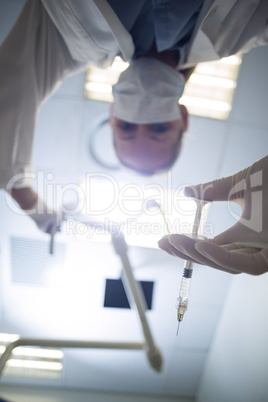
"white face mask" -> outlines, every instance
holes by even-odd
[[[130,123],[143,124],[173,121],[181,118],[178,105],[178,101],[182,94],[184,89],[184,78],[179,72],[168,65],[156,59],[152,58],[142,57],[132,62],[128,68],[120,75],[118,83],[113,86],[114,106],[113,111],[113,115],[119,119]]]

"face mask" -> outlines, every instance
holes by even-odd
[[[179,72],[161,61],[152,58],[142,57],[132,62],[128,68],[120,75],[118,83],[113,86],[114,105],[113,112],[114,116],[124,121],[139,124],[158,123],[172,121],[182,118],[181,117],[178,105],[178,101],[182,94],[184,89],[184,78]]]

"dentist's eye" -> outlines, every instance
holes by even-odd
[[[169,125],[167,124],[153,124],[155,125],[150,125],[150,129],[155,133],[164,133],[169,130]]]
[[[165,132],[170,128],[166,125],[159,125],[156,127],[156,131],[160,133]]]
[[[125,122],[124,123],[123,121],[118,124],[118,125],[121,130],[129,132],[130,131],[134,131],[136,127],[136,125],[131,123]]]

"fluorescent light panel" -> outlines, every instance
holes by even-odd
[[[7,367],[21,368],[25,369],[30,368],[28,369],[46,370],[61,371],[63,367],[61,363],[54,362],[38,361],[26,360],[14,359],[10,359],[7,363]]]
[[[12,353],[12,358],[7,361],[5,369],[5,375],[10,376],[36,377],[43,378],[48,378],[59,379],[62,374],[63,366],[62,362],[64,355],[62,350],[51,348],[29,347],[22,347],[22,346],[14,349]],[[14,334],[0,333],[0,356],[4,353],[7,345],[15,340],[19,339],[19,335]]]
[[[186,104],[190,114],[224,120],[228,118],[231,110],[234,91],[236,87],[236,82],[241,62],[241,56],[237,55],[216,61],[198,64],[194,72],[187,83],[184,93],[179,103]]]
[[[241,61],[241,55],[236,55],[216,61],[198,64],[194,72],[191,76],[186,85],[183,97],[181,98],[180,103],[185,104],[188,109],[190,114],[200,116],[224,120],[227,119],[231,110],[232,100]],[[89,67],[86,74],[84,93],[86,98],[100,101],[113,102],[112,89],[112,85],[116,83],[121,72],[128,68],[128,63],[123,62],[121,58],[117,57],[110,68],[102,70],[95,67]]]

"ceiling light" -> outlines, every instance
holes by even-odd
[[[29,347],[18,347],[12,352],[13,356],[30,357],[38,358],[51,359],[63,359],[64,355],[62,350],[52,349],[41,348]]]
[[[214,109],[217,111],[224,112],[228,112],[230,109],[230,105],[226,102],[215,101],[210,99],[206,99],[204,98],[200,99],[189,96],[185,96],[184,99],[184,104],[187,106],[192,106],[193,108],[208,109]]]
[[[198,64],[194,72],[188,81],[181,99],[180,98],[180,103],[186,105],[190,114],[200,116],[224,120],[228,118],[231,110],[234,91],[236,87],[236,82],[241,62],[241,55],[236,55],[216,61]]]
[[[207,76],[199,74],[193,74],[190,78],[190,82],[196,84],[208,86],[212,87],[227,88],[235,88],[236,84],[236,82],[235,81],[231,79],[221,78],[211,76]]]
[[[19,340],[19,336],[20,335],[16,334],[0,333],[0,344],[4,344],[13,342],[17,340],[18,338]]]
[[[122,72],[129,66],[129,63],[123,61],[120,57],[116,57],[111,67],[111,69],[115,71]]]
[[[84,91],[84,95],[86,98],[100,101],[113,102],[112,89],[112,85],[116,83],[121,72],[127,68],[129,64],[124,62],[120,57],[116,57],[113,63],[110,67],[106,69],[102,69],[92,66],[88,67],[86,73]]]
[[[7,367],[16,368],[24,368],[40,370],[61,371],[63,367],[61,363],[53,362],[39,361],[27,360],[11,359],[7,361],[6,365]]]
[[[63,366],[62,362],[64,357],[64,354],[62,350],[54,348],[49,348],[31,347],[22,346],[15,348],[12,352],[12,357],[6,362],[5,375],[10,376],[17,376],[47,378],[52,378],[57,379],[61,377]],[[0,356],[5,352],[7,345],[19,339],[19,335],[14,334],[0,333]]]
[[[222,58],[220,61],[221,64],[225,64],[240,65],[241,63],[241,56],[239,53],[238,55],[234,55],[227,57]]]
[[[112,92],[111,85],[105,83],[99,82],[88,82],[85,87],[86,89],[87,90],[93,92],[98,92],[102,93],[109,94]]]

